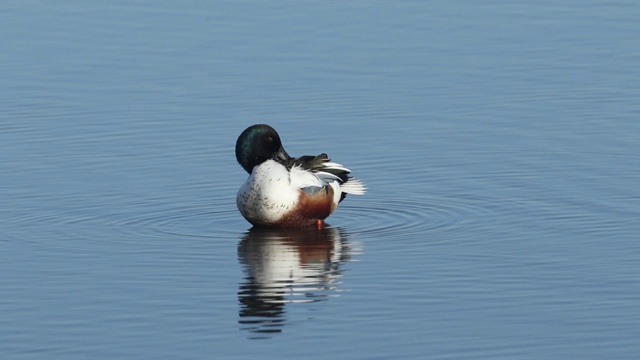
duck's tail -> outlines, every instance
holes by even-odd
[[[367,189],[363,182],[353,177],[349,177],[346,181],[340,184],[340,188],[341,192],[349,194],[358,195],[363,195],[366,193]]]

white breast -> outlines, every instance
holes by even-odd
[[[252,173],[244,184],[240,188],[237,195],[237,204],[242,215],[248,219],[252,219],[269,222],[276,222],[282,218],[290,208],[294,206],[299,197],[299,193],[297,187],[291,185],[290,175],[286,167],[272,160],[268,160],[258,166],[254,167]]]

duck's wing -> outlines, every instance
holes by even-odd
[[[340,195],[339,201],[343,200],[347,193],[358,195],[363,195],[366,191],[366,187],[361,181],[348,175],[351,170],[340,164],[331,162],[327,154],[323,153],[316,156],[304,156],[297,158],[291,158],[284,165],[291,170],[292,174],[299,174],[295,176],[303,182],[300,187],[309,192],[317,191],[317,187],[321,188],[336,180],[339,185]],[[302,172],[307,174],[300,174]]]
[[[328,183],[333,180],[337,180],[339,183],[343,183],[347,181],[350,170],[342,165],[331,162],[326,153],[322,153],[322,154],[315,156],[308,155],[297,158],[292,158],[284,165],[289,169],[296,167],[313,173],[318,177]]]

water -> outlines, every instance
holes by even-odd
[[[265,3],[261,2],[215,3],[197,0],[184,3],[10,2],[0,5],[0,275],[0,357],[4,359],[197,358],[337,359],[444,358],[497,359],[636,358],[640,355],[639,224],[640,206],[640,133],[639,6],[633,2],[471,2]],[[239,132],[254,122],[274,125],[291,155],[326,153],[347,166],[370,187],[365,197],[348,196],[322,230],[256,231],[236,212],[235,193],[247,175],[235,162],[233,147]]]

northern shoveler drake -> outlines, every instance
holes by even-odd
[[[271,126],[261,124],[248,127],[243,131],[237,140],[235,149],[237,162],[251,175],[237,193],[237,206],[242,215],[254,226],[287,227],[315,225],[321,227],[324,221],[336,208],[339,202],[345,198],[346,194],[363,195],[366,191],[366,187],[361,181],[349,176],[350,170],[342,165],[332,162],[325,153],[315,156],[290,157],[284,149],[278,134]]]

